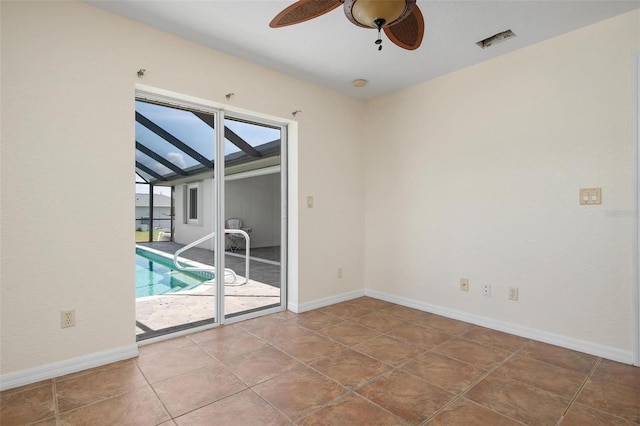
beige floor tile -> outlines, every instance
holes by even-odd
[[[377,376],[390,370],[390,366],[361,353],[349,349],[340,353],[314,361],[310,365],[317,370],[345,386],[352,389],[362,385]]]
[[[246,389],[246,386],[222,365],[213,366],[164,380],[153,385],[154,390],[173,418],[214,402]]]
[[[284,310],[286,311],[277,312],[277,313],[270,314],[274,319],[281,320],[289,320],[296,317],[298,314],[288,310]]]
[[[419,425],[457,396],[403,371],[393,371],[380,377],[360,388],[356,392],[391,412],[412,425]]]
[[[24,386],[17,389],[2,392],[0,395],[0,423],[8,425],[19,425],[48,419],[55,416],[55,405],[53,391],[53,384],[49,380],[37,386]]]
[[[57,421],[55,417],[53,417],[34,423],[29,423],[29,426],[56,426],[58,425]]]
[[[368,328],[381,333],[385,333],[397,327],[407,324],[406,322],[391,315],[384,313],[384,311],[376,311],[371,313],[351,320],[354,323]]]
[[[194,347],[196,346],[192,340],[186,337],[178,337],[151,344],[147,344],[139,346],[139,359],[162,354],[169,351],[180,349],[187,347]]]
[[[562,426],[601,426],[605,425],[610,426],[630,426],[635,424],[627,420],[617,417],[611,415],[583,405],[578,403],[574,403],[565,416],[562,422]]]
[[[135,358],[125,360],[116,362],[92,368],[87,369],[72,373],[61,376],[54,379],[56,381],[60,381],[70,379],[74,379],[84,375],[91,374],[99,371],[103,371],[111,369],[116,369],[131,362],[135,362]]]
[[[635,423],[640,423],[640,389],[623,386],[598,377],[591,377],[579,395],[577,402],[610,414],[614,414]]]
[[[339,323],[344,322],[344,320],[331,315],[320,312],[314,310],[300,314],[295,317],[290,319],[289,322],[295,323],[306,328],[313,330],[319,330]]]
[[[238,356],[224,362],[224,365],[228,368],[241,380],[249,386],[253,386],[257,384],[302,366],[298,361],[281,351],[273,347],[269,346],[262,349]]]
[[[292,339],[312,334],[314,332],[287,321],[280,321],[276,322],[273,322],[263,327],[252,330],[251,333],[264,340],[272,344],[284,343]]]
[[[171,419],[158,398],[150,387],[143,387],[127,393],[92,404],[61,414],[60,419],[60,425],[88,425],[95,426],[110,425],[137,426],[156,425]]]
[[[419,310],[398,305],[395,305],[391,307],[384,310],[384,313],[391,315],[401,320],[408,322],[414,322],[425,318],[428,314],[425,312]]]
[[[357,304],[353,304],[346,302],[345,302],[332,305],[319,309],[320,312],[334,316],[343,319],[350,319],[355,318],[369,314],[373,312],[373,310],[369,308],[364,307]]]
[[[407,363],[402,366],[403,370],[451,392],[460,393],[466,390],[474,383],[486,373],[486,371],[474,366],[434,352],[428,352]]]
[[[267,347],[270,344],[261,339],[242,329],[237,329],[240,331],[235,331],[231,333],[225,333],[209,335],[209,339],[199,342],[199,346],[212,356],[221,361],[229,360],[238,356]]]
[[[587,376],[585,373],[580,373],[537,361],[523,356],[516,356],[508,361],[496,370],[497,373],[518,381],[553,393],[566,399],[572,399],[585,381]]]
[[[540,361],[578,372],[589,373],[596,363],[598,358],[594,356],[551,345],[534,341],[530,341],[518,354],[523,355]]]
[[[154,383],[172,377],[184,374],[188,372],[217,364],[218,362],[197,345],[193,344],[185,347],[163,351],[154,356],[141,357],[136,361],[138,366],[149,382]]]
[[[66,378],[56,379],[56,389],[58,408],[61,413],[86,405],[122,394],[141,387],[146,387],[148,383],[133,361],[129,361],[125,363],[120,363],[114,368],[106,368],[94,370],[87,374]]]
[[[498,375],[492,374],[463,395],[467,398],[510,418],[517,420],[529,425],[554,425],[562,416],[568,406],[569,401],[550,393]]]
[[[640,367],[624,364],[618,362],[602,359],[594,373],[594,377],[598,377],[617,384],[630,387],[637,389],[640,389]]]
[[[335,382],[330,380],[308,368],[304,368],[289,372],[262,383],[252,388],[256,393],[292,420],[296,420],[316,410],[331,401],[346,393],[346,389]]]
[[[488,346],[511,352],[513,352],[523,347],[529,340],[521,337],[482,327],[475,327],[461,336],[466,339]]]
[[[445,333],[455,335],[461,335],[471,330],[474,326],[471,324],[429,313],[424,313],[424,316],[414,321],[416,324],[432,328]]]
[[[406,342],[425,349],[430,349],[453,338],[453,335],[444,333],[431,328],[421,326],[411,323],[406,323],[386,333],[387,335],[406,341]]]
[[[296,338],[280,344],[279,343],[278,348],[293,357],[304,362],[308,362],[321,357],[326,357],[344,350],[345,346],[327,338],[317,334],[311,334]]]
[[[237,324],[231,324],[217,327],[204,331],[191,334],[186,337],[190,340],[196,343],[201,343],[201,342],[234,334],[240,332],[247,332]]]
[[[335,340],[347,346],[352,346],[377,337],[381,334],[372,330],[352,322],[344,322],[342,323],[328,327],[318,331],[319,333]]]
[[[387,411],[359,395],[350,394],[342,398],[331,403],[298,422],[297,426],[325,426],[329,425],[342,426],[369,426],[373,425],[380,426],[397,426],[402,424],[401,420]]]
[[[254,330],[261,328],[274,323],[278,323],[283,320],[283,319],[269,315],[264,316],[246,320],[242,321],[235,324],[239,327],[251,332]]]
[[[510,356],[512,352],[509,352],[494,348],[485,346],[465,339],[455,338],[444,343],[436,347],[433,351],[467,363],[472,364],[484,369],[490,369],[496,367]]]
[[[464,398],[461,398],[443,410],[426,424],[430,426],[511,426],[521,425],[521,423],[515,421]]]
[[[368,309],[375,310],[382,310],[396,305],[392,303],[370,297],[365,296],[356,299],[350,300],[348,303],[360,306]]]
[[[355,350],[370,356],[382,362],[395,366],[397,366],[416,357],[425,351],[423,349],[407,343],[406,342],[389,336],[384,335],[379,337],[352,347]]]
[[[176,423],[182,426],[210,426],[214,424],[220,426],[257,425],[272,426],[284,426],[291,423],[288,419],[257,395],[250,389],[246,390],[177,418]]]

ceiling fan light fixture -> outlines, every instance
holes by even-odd
[[[400,21],[410,14],[415,4],[415,0],[345,0],[344,5],[346,15],[354,24],[364,27],[380,29],[378,28],[389,26]]]

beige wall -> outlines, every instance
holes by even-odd
[[[367,289],[422,304],[437,311],[532,334],[555,336],[630,360],[632,332],[632,243],[633,221],[632,136],[632,83],[633,55],[640,50],[640,19],[637,11],[538,44],[368,103],[366,185],[366,283]],[[602,206],[579,206],[577,193],[581,187],[602,187]],[[519,302],[507,301],[509,286],[519,287]],[[470,278],[471,288],[468,294],[459,290],[460,277]],[[481,296],[480,287],[484,282],[492,285],[492,298]]]
[[[363,289],[364,169],[361,159],[359,123],[363,103],[318,87],[239,60],[77,2],[7,2],[1,2],[2,59],[1,209],[1,374],[7,374],[135,344],[133,228],[134,216],[134,87],[138,83],[225,104],[225,93],[236,93],[229,103],[234,107],[291,120],[291,111],[303,110],[296,118],[298,135],[292,150],[298,157],[295,187],[302,196],[315,195],[315,209],[300,209],[299,217],[291,219],[300,241],[293,254],[301,259],[293,268],[291,302],[296,304]],[[77,327],[60,330],[60,311],[64,309],[76,309]],[[339,280],[334,276],[338,261],[345,269],[345,278]],[[140,67],[148,70],[142,80],[135,75]]]

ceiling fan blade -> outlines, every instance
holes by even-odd
[[[322,15],[338,7],[342,4],[343,0],[299,0],[279,13],[270,23],[269,26],[273,28],[278,28],[304,22]]]
[[[409,15],[401,21],[391,26],[384,27],[384,31],[387,36],[393,43],[402,48],[409,50],[416,50],[421,44],[424,33],[424,19],[422,13],[416,4],[410,15]]]

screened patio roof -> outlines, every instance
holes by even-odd
[[[214,115],[201,112],[160,105],[137,100],[135,112],[136,181],[156,185],[169,185],[172,180],[202,173],[209,170],[213,173],[215,162],[215,148],[216,138]],[[280,137],[280,128],[267,126],[263,124],[226,117],[224,135],[225,168],[279,155],[281,142]]]

